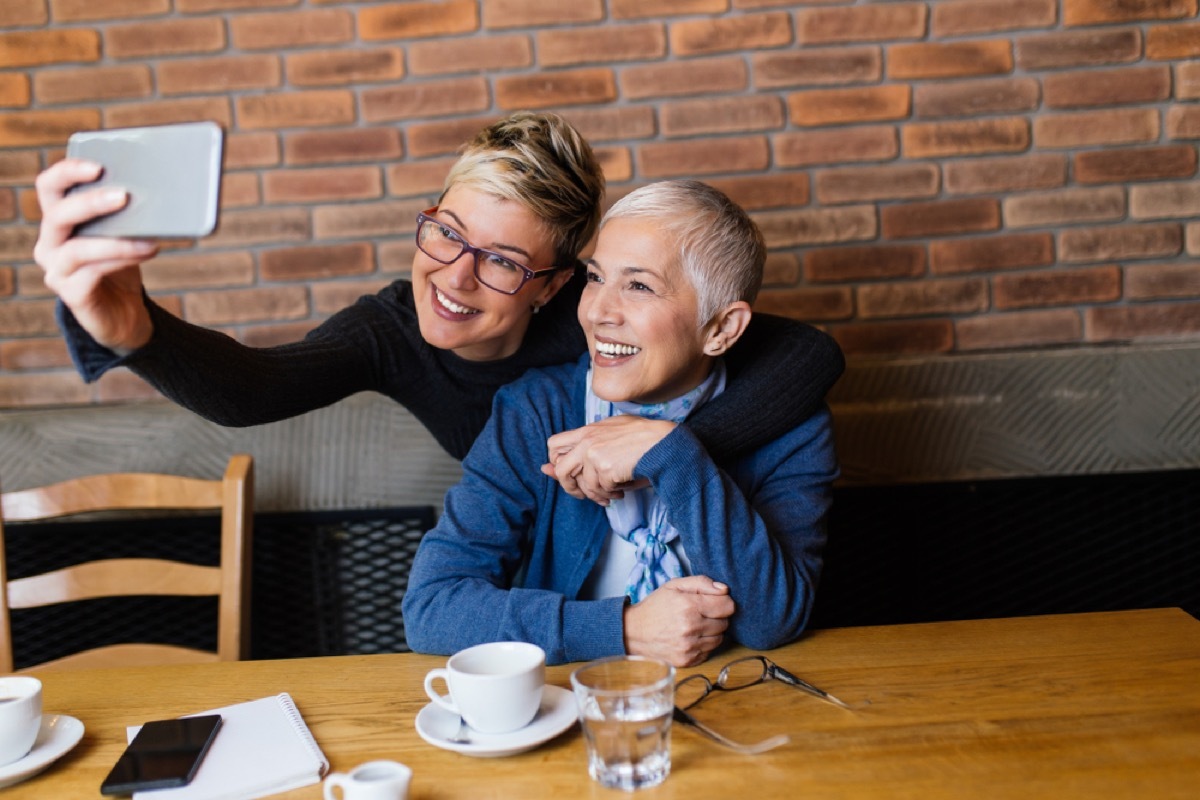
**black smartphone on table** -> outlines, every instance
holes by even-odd
[[[139,730],[101,785],[101,793],[107,795],[126,795],[139,791],[184,786],[192,780],[216,736],[222,722],[220,715],[199,716],[147,722]]]
[[[104,167],[97,181],[74,186],[71,192],[103,187],[122,188],[128,193],[128,203],[121,209],[78,226],[74,235],[126,237],[202,237],[212,233],[217,223],[224,133],[217,123],[206,121],[75,133],[68,138],[67,156],[97,162]]]

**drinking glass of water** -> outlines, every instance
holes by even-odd
[[[627,791],[654,786],[664,781],[670,771],[670,730],[674,700],[674,667],[665,661],[635,656],[618,656],[590,662],[575,670],[571,678],[587,749],[590,776],[602,785]]]

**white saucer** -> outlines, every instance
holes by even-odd
[[[84,732],[84,726],[80,720],[66,715],[43,715],[41,727],[32,749],[27,755],[15,762],[0,767],[0,788],[7,787],[27,779],[35,775],[72,749],[80,740]]]
[[[565,731],[578,719],[574,696],[570,691],[556,686],[546,685],[543,691],[542,703],[536,716],[526,727],[507,734],[483,734],[473,730],[469,731],[470,743],[459,743],[448,740],[458,732],[459,717],[432,703],[425,706],[418,714],[415,721],[417,732],[427,742],[438,747],[477,757],[498,757],[516,754],[532,749]]]

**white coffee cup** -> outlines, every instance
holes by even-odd
[[[521,642],[494,642],[467,648],[451,656],[446,667],[432,670],[425,676],[425,690],[432,701],[448,711],[462,717],[470,727],[481,733],[495,734],[515,731],[527,725],[535,716],[540,705],[545,676],[545,653],[539,646]],[[449,688],[449,695],[439,695],[432,686],[439,679],[444,680]]]
[[[341,789],[341,800],[406,800],[412,773],[411,768],[398,762],[386,760],[378,760],[361,764],[347,773],[331,773],[326,779],[323,787],[325,800],[338,800],[336,790]]]
[[[40,729],[42,717],[42,683],[36,678],[24,676],[0,677],[0,767],[20,760],[30,752]]]

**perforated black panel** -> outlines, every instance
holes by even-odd
[[[254,658],[277,658],[307,655],[358,654],[408,651],[400,608],[410,569],[420,538],[435,524],[434,510],[429,506],[352,511],[274,514],[256,516],[253,651]]]
[[[1171,472],[837,489],[831,518],[825,570],[814,609],[813,628],[1175,606],[1200,617],[1200,471]]]

